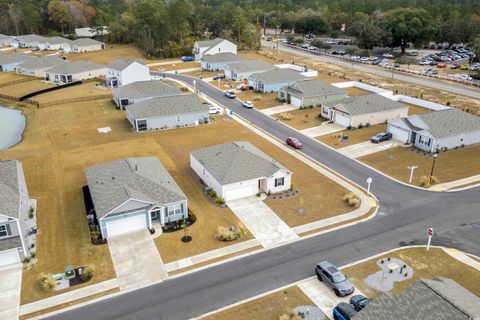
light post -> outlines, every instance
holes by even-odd
[[[373,180],[370,176],[369,179],[368,177],[366,181],[367,183],[367,195],[370,195],[370,190],[371,184]]]
[[[196,80],[193,80],[193,85],[195,91],[196,89]]]
[[[413,174],[415,169],[419,167],[417,166],[415,166],[411,165],[413,166],[409,166],[406,168],[410,169],[409,183],[411,184],[413,179]]]
[[[438,153],[435,153],[433,156],[433,160],[432,165],[431,172],[429,180],[429,187],[431,184],[434,171],[435,163],[437,156],[438,158]]]

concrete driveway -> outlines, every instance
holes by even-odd
[[[376,144],[369,141],[364,142],[345,147],[338,149],[338,151],[347,156],[351,158],[356,158],[368,155],[374,153],[382,151],[399,145],[398,142],[392,141],[386,141]]]
[[[259,110],[261,112],[267,115],[271,115],[283,112],[286,112],[299,109],[298,107],[288,104],[284,104],[286,105],[282,105],[275,107]]]
[[[328,121],[325,121],[319,126],[314,127],[302,130],[301,129],[301,133],[305,135],[313,138],[314,137],[322,136],[328,134],[345,130],[345,128],[337,124],[333,123],[328,123]]]
[[[20,295],[22,274],[22,268],[21,264],[17,264],[0,268],[0,319],[5,320],[17,320],[19,316]]]
[[[140,231],[113,237],[108,239],[108,243],[110,252],[116,273],[120,290],[132,289],[138,287],[144,286],[164,279],[168,276],[158,251],[148,231]]]
[[[227,201],[227,205],[231,209],[244,225],[264,247],[270,247],[292,240],[297,239],[298,235],[282,220],[258,197],[249,197],[230,201]]]

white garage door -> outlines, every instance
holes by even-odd
[[[341,114],[337,113],[335,113],[335,120],[334,122],[342,126],[346,127],[350,126],[350,118]]]
[[[250,185],[249,186],[245,186],[241,187],[240,186],[237,188],[225,191],[224,198],[227,201],[255,195],[254,186]]]
[[[292,105],[298,107],[300,107],[302,102],[301,99],[300,99],[296,97],[292,96],[290,97],[291,103]]]
[[[0,267],[12,264],[19,263],[20,261],[19,255],[17,249],[9,249],[11,250],[0,251]]]
[[[120,220],[116,220],[111,222],[107,222],[106,225],[107,233],[107,237],[110,237],[122,234],[136,231],[147,228],[145,215],[138,215],[133,217],[125,218]]]
[[[406,143],[409,139],[409,133],[408,131],[401,128],[396,127],[392,126],[389,126],[389,132],[392,133],[393,139],[396,140]]]

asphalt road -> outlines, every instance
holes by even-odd
[[[480,256],[480,212],[478,204],[479,188],[453,193],[436,193],[412,188],[396,182],[306,137],[300,137],[305,146],[302,152],[364,187],[367,176],[373,178],[372,190],[381,203],[378,215],[371,220],[336,231],[308,238],[289,244],[176,278],[92,304],[55,316],[49,319],[117,319],[188,319],[279,287],[314,275],[314,265],[321,260],[329,260],[340,266],[400,246],[426,243],[426,228],[433,227],[435,231],[433,243],[457,248]],[[289,135],[298,136],[298,132],[292,130],[257,111],[242,108],[240,102],[226,98],[222,92],[197,79],[197,88],[218,102],[230,108],[250,122],[282,140]],[[192,78],[179,75],[168,75],[191,84]]]
[[[466,96],[477,99],[480,98],[480,89],[472,87],[472,88],[456,84],[419,76],[414,76],[394,71],[394,79],[403,81],[436,89]],[[369,73],[374,74],[388,78],[392,78],[392,71],[369,65],[344,60],[326,56],[319,55],[315,55],[311,53],[287,47],[280,45],[279,48],[280,51],[292,53],[306,57],[310,59],[329,63],[347,68]],[[268,42],[267,44],[262,44],[266,47],[269,47]]]

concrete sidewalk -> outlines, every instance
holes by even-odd
[[[287,224],[282,220],[258,197],[250,197],[228,201],[226,202],[229,208],[231,209],[244,225],[264,247],[270,247],[299,238],[297,234],[289,228]]]
[[[438,191],[443,191],[452,189],[456,188],[460,188],[463,186],[468,185],[472,185],[477,183],[480,184],[480,175],[476,175],[474,176],[468,177],[463,179],[457,180],[450,182],[445,183],[437,184],[428,189]]]
[[[173,70],[169,71],[165,71],[164,73],[168,73],[173,74],[180,73],[178,74],[185,73],[195,71],[201,71],[201,67],[197,67],[193,68],[189,68]]]
[[[393,141],[386,141],[376,144],[367,141],[349,146],[338,149],[339,152],[351,158],[357,158],[389,149],[394,147],[398,145],[398,143],[392,140]]]
[[[345,130],[345,128],[337,124],[333,123],[328,123],[328,121],[325,121],[319,126],[314,127],[302,130],[300,130],[301,133],[312,138],[329,134]]]
[[[20,295],[22,275],[22,265],[19,263],[17,264],[0,268],[0,320],[17,320],[19,316]]]
[[[444,251],[452,257],[474,268],[479,271],[480,271],[480,262],[471,258],[466,254],[465,253],[455,249],[446,248],[442,248]]]
[[[178,60],[174,61],[168,61],[152,63],[146,64],[148,67],[152,67],[165,65],[176,64],[180,64],[184,61]]]
[[[278,106],[265,109],[258,109],[258,111],[263,113],[266,115],[271,115],[283,112],[286,112],[299,109],[298,107],[289,104],[285,104],[285,105]]]

